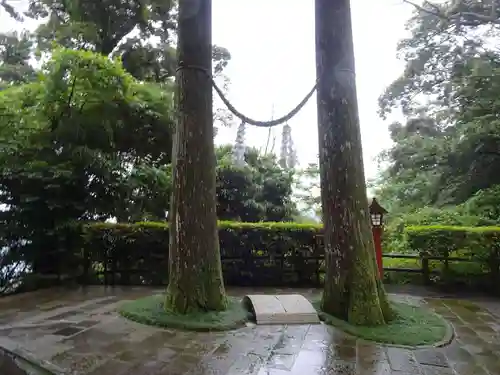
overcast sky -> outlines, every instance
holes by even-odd
[[[270,119],[274,107],[275,117],[280,117],[299,103],[315,82],[314,25],[314,0],[213,0],[213,43],[226,47],[233,57],[226,71],[230,81],[229,98],[237,108],[251,118],[262,120]],[[377,99],[387,85],[401,73],[404,64],[396,59],[396,43],[406,35],[404,24],[411,14],[411,6],[403,4],[403,0],[352,0],[352,6],[358,95],[366,172],[368,179],[376,174],[377,168],[374,158],[384,148],[390,145],[387,127],[390,121],[383,121],[377,115]],[[315,96],[291,122],[292,136],[296,146],[300,164],[304,166],[316,160],[318,151],[316,105]],[[247,127],[247,145],[264,147],[267,139],[267,130]],[[234,143],[236,127],[219,130],[217,143]],[[4,14],[0,14],[0,32],[21,28]],[[281,127],[276,127],[274,132],[277,137],[275,151],[279,153]],[[23,26],[33,28],[35,23],[31,22]],[[20,3],[24,0],[10,0]]]
[[[314,0],[214,0],[213,38],[215,42],[229,49],[232,59],[226,71],[231,80],[229,96],[236,108],[250,117],[265,120],[271,117],[273,105],[275,109],[275,117],[280,117],[300,102],[315,82],[314,25]],[[377,99],[387,85],[402,72],[403,63],[396,59],[396,43],[407,34],[404,27],[405,22],[411,15],[411,6],[403,4],[403,0],[352,0],[352,7],[358,93],[365,166],[367,177],[374,177],[378,168],[373,158],[385,147],[391,145],[387,128],[389,122],[381,120],[377,114]],[[298,151],[300,165],[316,160],[318,151],[316,101],[315,96],[291,122],[292,136]],[[264,147],[267,137],[267,130],[247,127],[247,140],[250,145]],[[235,138],[235,129],[219,129],[218,142],[233,142]],[[279,152],[280,126],[274,129],[277,137],[276,152]]]

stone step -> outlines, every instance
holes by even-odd
[[[299,294],[276,295],[255,294],[251,295],[247,295],[243,298],[243,302],[255,315],[256,323],[260,325],[269,324],[277,324],[281,325],[294,324],[319,324],[320,322],[317,312],[309,301],[303,296]]]

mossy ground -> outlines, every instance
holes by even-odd
[[[379,326],[356,326],[321,311],[321,299],[312,301],[313,305],[317,310],[321,320],[330,325],[334,326],[351,335],[367,340],[385,344],[416,347],[440,344],[452,338],[452,327],[444,318],[423,307],[410,305],[403,303],[391,301],[390,304],[395,316],[388,324]]]
[[[183,315],[175,314],[165,311],[164,306],[164,295],[153,295],[130,302],[126,303],[120,307],[119,312],[122,316],[138,323],[165,328],[172,328],[196,331],[224,331],[238,328],[244,325],[248,319],[248,313],[242,305],[240,300],[236,298],[228,297],[228,306],[225,311],[213,312],[199,312]]]

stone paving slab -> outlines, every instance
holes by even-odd
[[[159,329],[135,323],[117,316],[116,309],[120,302],[156,293],[150,289],[110,290],[96,288],[85,290],[85,298],[73,295],[78,291],[59,293],[53,302],[42,293],[18,303],[10,298],[9,309],[23,312],[20,319],[8,318],[0,329],[0,337],[12,347],[27,353],[33,358],[47,363],[69,375],[272,375],[500,375],[500,319],[486,309],[454,300],[423,297],[419,299],[399,296],[415,303],[424,303],[436,311],[444,314],[454,325],[457,336],[451,345],[436,349],[412,350],[383,346],[357,339],[334,328],[321,324],[293,325],[256,325],[229,332],[198,333]],[[246,295],[248,291],[228,291],[235,296]],[[37,299],[43,308],[36,310]],[[310,295],[301,290],[299,294]]]
[[[275,295],[255,294],[249,294],[244,297],[244,301],[252,305],[255,315],[256,323],[260,325],[267,324],[319,324],[320,322],[317,312],[309,301],[303,296],[299,294],[279,294]]]

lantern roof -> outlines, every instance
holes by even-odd
[[[376,199],[377,198],[372,198],[372,201],[369,206],[370,213],[381,214],[385,214],[389,212],[381,206]]]

